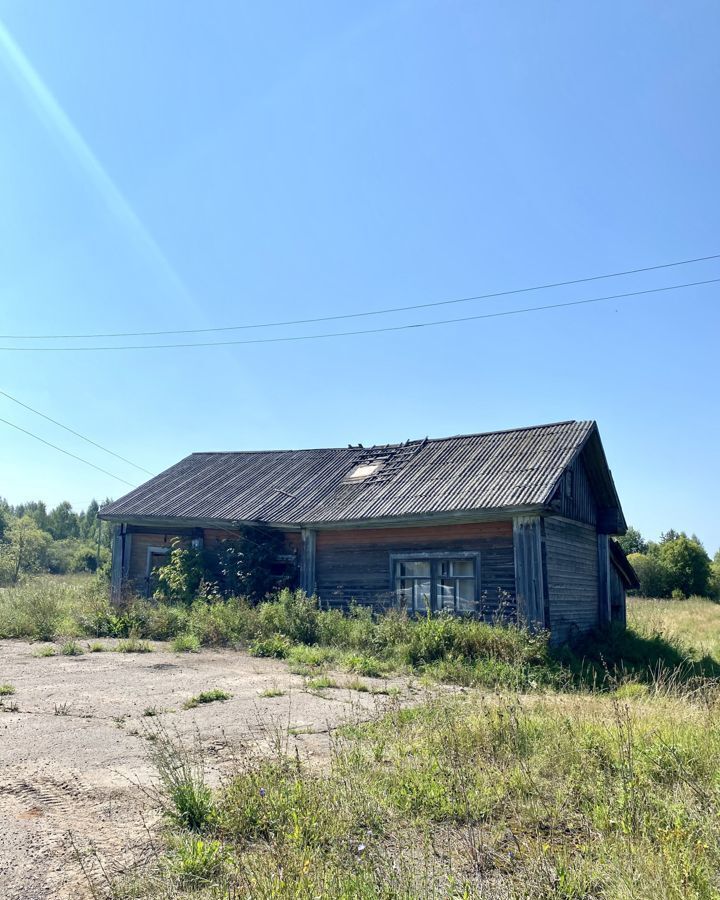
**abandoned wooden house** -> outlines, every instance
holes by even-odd
[[[127,589],[148,593],[155,568],[164,564],[175,541],[206,547],[232,538],[239,527],[256,526],[280,530],[284,538],[284,559],[293,562],[298,584],[327,606],[346,606],[350,601],[381,607],[397,604],[416,614],[442,610],[491,618],[501,615],[551,630],[554,641],[562,641],[610,621],[625,622],[625,590],[637,586],[636,576],[619,545],[609,536],[626,532],[626,524],[595,421],[570,422],[382,446],[307,450],[195,453],[101,510],[101,517],[115,524],[112,578],[114,598]]]

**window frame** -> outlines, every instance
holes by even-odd
[[[442,578],[439,573],[441,563],[456,560],[469,560],[473,562],[473,576],[475,586],[473,600],[475,607],[474,611],[458,610],[457,605],[457,594],[455,598],[455,608],[451,611],[455,615],[480,615],[481,581],[480,551],[457,551],[443,550],[441,551],[411,552],[394,552],[390,554],[390,580],[391,590],[398,604],[399,600],[399,585],[400,577],[397,573],[397,568],[400,563],[407,562],[430,562],[430,585],[431,591],[429,609],[433,614],[445,610],[444,606],[438,606],[438,587]],[[417,614],[417,609],[407,610],[412,614]]]

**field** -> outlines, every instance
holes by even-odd
[[[654,631],[676,638],[687,645],[693,646],[699,655],[707,654],[720,660],[720,604],[709,602],[702,598],[693,598],[680,602],[670,602],[666,600],[638,599],[629,600],[628,614],[629,624],[646,633]]]
[[[375,624],[360,611],[346,619],[318,612],[301,598],[289,594],[262,610],[152,610],[142,605],[123,620],[111,620],[101,588],[91,581],[61,585],[45,580],[0,595],[0,734],[4,778],[0,790],[0,813],[7,824],[0,845],[0,886],[5,897],[268,898],[628,898],[714,898],[720,895],[720,731],[718,727],[720,607],[706,601],[631,601],[631,628],[569,654],[515,629],[469,623],[409,622],[397,616]]]

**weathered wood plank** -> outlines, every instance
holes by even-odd
[[[598,586],[599,618],[600,624],[608,624],[611,619],[610,574],[610,564],[608,538],[607,534],[599,533],[597,537],[598,567]]]
[[[591,526],[557,517],[548,517],[545,521],[546,545],[551,633],[553,642],[561,642],[573,636],[588,632],[598,625],[598,546],[596,529]]]
[[[545,628],[545,610],[541,522],[539,516],[518,516],[513,519],[513,536],[518,620],[532,628]]]
[[[315,530],[303,528],[301,534],[302,539],[301,562],[300,570],[301,580],[301,588],[309,595],[316,593],[316,542],[317,534]]]
[[[489,618],[503,612],[514,616],[515,586],[511,522],[501,522],[375,529],[339,530],[319,530],[317,534],[317,589],[322,603],[343,608],[353,601],[380,609],[394,605],[395,597],[390,566],[390,554],[426,552],[479,552],[479,588],[481,612]]]
[[[111,602],[115,605],[120,604],[122,597],[122,572],[123,556],[122,547],[123,543],[122,526],[117,525],[113,526],[112,545],[111,582]]]

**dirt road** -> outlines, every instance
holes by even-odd
[[[353,718],[371,715],[383,700],[371,694],[344,689],[326,691],[324,696],[304,691],[304,679],[290,674],[284,662],[256,658],[234,651],[203,651],[197,654],[175,654],[156,643],[154,652],[141,655],[111,652],[37,658],[37,644],[0,640],[0,684],[10,683],[16,694],[0,698],[0,896],[7,899],[81,898],[89,894],[73,844],[83,855],[93,846],[99,855],[85,857],[87,865],[97,868],[98,860],[115,869],[132,865],[149,847],[144,820],[151,824],[157,815],[150,800],[137,785],[151,786],[155,774],[148,757],[147,723],[157,721],[144,715],[149,709],[160,713],[158,720],[190,740],[197,730],[207,753],[211,779],[228,768],[248,743],[265,741],[274,725],[291,729],[301,753],[318,757],[327,753],[328,730]],[[234,695],[231,700],[184,710],[182,705],[190,696],[218,687]],[[269,688],[284,692],[282,696],[262,697]]]

